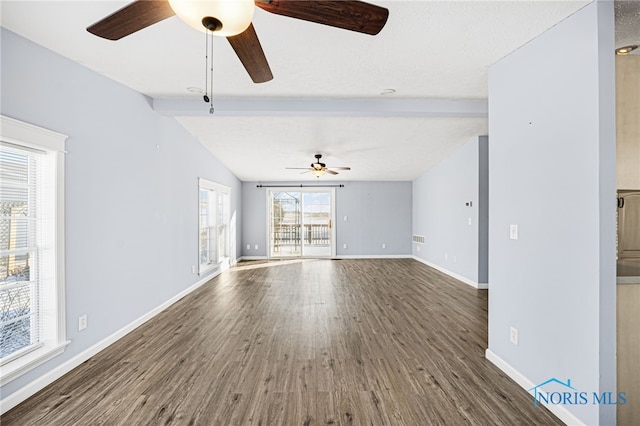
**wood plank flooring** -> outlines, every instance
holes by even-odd
[[[483,357],[487,344],[487,291],[478,291],[412,259],[371,260],[319,260],[257,264],[247,263],[225,272],[3,416],[1,425],[410,425],[548,425],[563,424],[543,407],[533,407],[532,397]]]

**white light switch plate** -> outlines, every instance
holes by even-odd
[[[518,225],[516,224],[511,224],[510,227],[510,239],[514,240],[518,240]]]

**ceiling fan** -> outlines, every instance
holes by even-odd
[[[311,172],[314,176],[318,177],[318,178],[326,173],[333,175],[340,174],[334,170],[351,170],[351,167],[337,167],[327,168],[325,163],[320,162],[322,155],[320,154],[315,154],[316,161],[315,163],[311,163],[310,167],[300,168],[293,168],[289,167],[285,169],[298,170],[306,170],[302,174]]]
[[[87,31],[97,36],[111,40],[117,40],[143,29],[158,22],[175,15],[192,27],[203,32],[210,31],[215,35],[226,37],[254,83],[261,83],[271,80],[273,76],[252,23],[255,5],[268,12],[289,17],[372,35],[378,34],[386,23],[389,11],[385,8],[356,0],[254,0],[224,0],[137,0],[88,27]]]

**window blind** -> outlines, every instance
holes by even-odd
[[[42,339],[42,322],[40,313],[41,287],[39,260],[42,230],[42,183],[43,153],[32,149],[24,149],[3,143],[0,147],[0,331],[0,364],[4,364],[27,352],[40,346]]]

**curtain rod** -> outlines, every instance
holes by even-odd
[[[307,187],[308,188],[316,188],[335,187],[340,188],[344,187],[344,184],[334,185],[302,185],[304,184],[296,185],[264,185],[260,184],[255,187],[260,188],[296,188],[298,187],[303,188]]]

